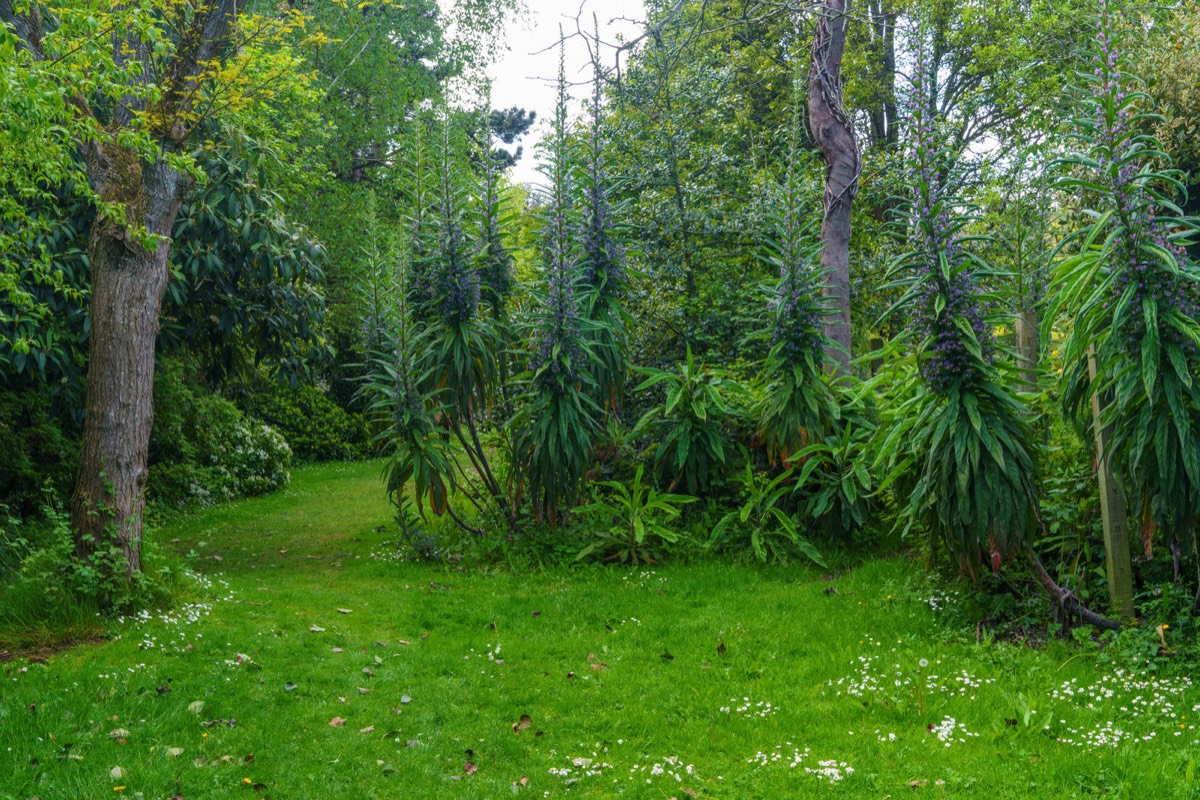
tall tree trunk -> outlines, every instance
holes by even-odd
[[[895,89],[896,67],[895,42],[895,25],[896,13],[893,6],[893,0],[870,0],[868,9],[871,29],[871,56],[873,60],[873,79],[875,83],[868,113],[870,124],[870,139],[872,147],[882,148],[897,144],[899,136]]]
[[[79,465],[71,506],[76,554],[82,560],[90,559],[101,547],[114,546],[123,555],[126,580],[142,568],[140,547],[150,431],[152,422],[156,340],[163,296],[167,281],[169,236],[181,203],[185,179],[161,158],[148,164],[126,149],[109,147],[98,170],[97,188],[102,198],[127,208],[129,226],[139,226],[156,237],[149,248],[120,221],[100,218],[94,223],[88,245],[91,273],[90,334],[85,413]]]
[[[830,307],[826,322],[826,332],[831,342],[827,355],[839,374],[850,374],[851,356],[849,247],[851,231],[851,213],[861,169],[860,156],[851,121],[842,104],[841,64],[845,46],[851,0],[826,0],[821,9],[813,41],[808,90],[809,119],[814,139],[822,151],[827,166],[821,239],[822,246],[821,265],[827,277],[823,292]]]

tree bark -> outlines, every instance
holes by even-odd
[[[169,238],[188,181],[167,162],[167,154],[184,151],[203,74],[224,53],[237,10],[237,0],[208,0],[185,11],[173,56],[161,70],[152,62],[150,42],[112,35],[113,58],[124,74],[115,88],[130,90],[111,110],[104,137],[81,136],[77,143],[90,183],[101,199],[121,213],[94,221],[88,244],[91,274],[89,362],[81,454],[71,505],[76,557],[89,563],[99,550],[117,549],[124,561],[124,577],[128,582],[141,567],[141,539],[150,429],[152,423],[155,350],[162,299],[168,277]],[[20,11],[12,0],[0,0],[0,17],[35,60],[44,60],[42,16],[36,4]],[[139,125],[140,118],[152,120],[155,148],[136,151],[121,143],[121,132]],[[95,117],[91,96],[76,95],[67,99],[75,114]],[[157,96],[154,108],[147,108],[142,98]],[[103,572],[117,566],[105,560],[98,565]],[[137,91],[155,83],[158,93]]]
[[[852,205],[857,192],[861,165],[860,156],[851,121],[843,106],[842,97],[841,67],[845,46],[851,0],[826,0],[821,7],[813,42],[808,91],[809,118],[813,136],[826,161],[826,180],[821,237],[821,266],[827,276],[823,292],[829,306],[825,327],[830,343],[827,355],[836,372],[844,375],[850,373],[851,351],[849,250]]]
[[[90,330],[85,413],[79,465],[70,508],[78,559],[89,561],[103,545],[120,550],[128,579],[141,568],[141,538],[150,431],[152,423],[155,350],[162,300],[167,281],[169,236],[181,203],[186,180],[161,158],[148,164],[126,149],[115,147],[106,152],[97,188],[102,199],[120,204],[138,216],[126,221],[157,237],[149,249],[120,221],[99,218],[93,225],[88,247],[91,269]]]

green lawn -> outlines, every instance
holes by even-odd
[[[393,533],[374,464],[303,467],[287,492],[197,513],[158,533],[212,578],[211,598],[197,606],[115,626],[113,640],[63,653],[42,664],[11,663],[0,667],[0,798],[364,798],[628,797],[633,798],[927,797],[1038,798],[1079,797],[1194,798],[1198,743],[1192,724],[1200,692],[1181,678],[1116,676],[1089,655],[1057,642],[1037,652],[956,635],[932,608],[921,568],[902,558],[871,561],[833,579],[805,567],[763,568],[716,564],[512,575],[376,559]]]

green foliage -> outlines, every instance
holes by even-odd
[[[265,494],[287,485],[292,454],[284,437],[269,426],[243,414],[233,402],[187,381],[187,369],[177,362],[163,362],[155,385],[154,424],[150,441],[150,474],[147,484],[149,497],[165,506],[208,505],[247,496]]]
[[[536,291],[526,320],[530,365],[517,411],[509,424],[513,462],[512,506],[517,509],[527,497],[536,520],[547,522],[552,531],[565,511],[580,500],[583,479],[592,459],[593,443],[599,409],[588,391],[595,385],[591,370],[594,356],[588,349],[579,293],[581,277],[578,267],[578,243],[573,236],[575,217],[571,193],[573,169],[568,146],[566,82],[561,54],[557,97],[551,135],[544,144],[548,158],[542,169],[551,182],[541,245],[544,290]]]
[[[663,385],[663,399],[644,414],[635,427],[635,432],[648,434],[655,443],[653,460],[660,477],[672,488],[682,484],[692,496],[708,490],[721,479],[728,464],[727,451],[730,425],[738,414],[737,404],[744,392],[741,385],[721,371],[696,362],[689,347],[686,360],[674,373],[647,367],[634,369],[646,378],[635,390],[640,392]]]
[[[774,476],[756,472],[747,458],[745,470],[739,477],[741,507],[725,514],[713,530],[710,546],[721,549],[744,547],[748,538],[749,550],[758,561],[785,562],[797,553],[824,567],[823,557],[809,540],[800,533],[794,514],[785,508],[793,489],[793,473],[790,469]]]
[[[43,494],[47,490],[60,497],[67,497],[72,484],[78,455],[78,442],[53,412],[48,392],[39,388],[0,392],[0,452],[5,455],[0,461],[0,503],[19,516],[27,516],[33,513],[44,500]]]
[[[876,483],[871,473],[871,443],[876,426],[860,414],[843,419],[840,431],[831,431],[825,438],[799,450],[791,458],[795,475],[795,494],[800,502],[800,517],[818,526],[829,536],[845,541],[861,533],[871,514]]]
[[[222,143],[201,149],[195,158],[206,179],[188,195],[176,219],[171,257],[173,279],[168,284],[160,342],[164,352],[185,352],[198,360],[213,385],[233,377],[245,377],[263,362],[296,385],[328,352],[322,333],[326,303],[321,288],[325,251],[309,232],[284,213],[284,199],[269,187],[266,166],[275,156],[264,147],[230,130],[215,131]]]
[[[423,379],[413,368],[413,356],[407,339],[402,335],[394,352],[378,354],[373,358],[369,372],[360,390],[366,399],[369,414],[375,423],[377,447],[386,460],[383,475],[388,494],[395,505],[402,525],[408,525],[407,509],[409,501],[406,496],[409,482],[420,516],[424,519],[426,504],[437,515],[445,514],[449,507],[449,496],[456,484],[453,456],[443,431],[435,425],[426,398],[418,388]]]
[[[303,461],[356,460],[369,457],[373,452],[371,431],[363,415],[342,408],[316,387],[302,383],[293,388],[268,380],[256,387],[241,404],[248,414],[270,426],[283,436],[296,459]]]
[[[1052,316],[1069,316],[1073,324],[1064,348],[1063,401],[1067,413],[1082,429],[1089,424],[1094,398],[1103,406],[1101,421],[1111,429],[1110,452],[1132,506],[1143,506],[1143,530],[1161,529],[1172,534],[1194,532],[1200,511],[1200,387],[1195,379],[1200,362],[1200,268],[1186,252],[1200,229],[1200,218],[1185,216],[1174,200],[1185,195],[1181,173],[1155,166],[1170,162],[1157,139],[1143,132],[1155,121],[1138,78],[1124,71],[1123,56],[1106,8],[1102,13],[1102,39],[1094,49],[1095,73],[1081,75],[1086,87],[1079,91],[1081,115],[1072,120],[1073,134],[1084,150],[1063,160],[1062,189],[1083,194],[1089,205],[1087,220],[1064,244],[1066,254],[1052,278],[1057,291]],[[1090,374],[1089,355],[1094,355],[1095,377]]]
[[[1037,469],[1030,444],[1032,436],[1025,410],[1005,387],[991,379],[971,389],[956,386],[943,393],[932,391],[917,381],[910,365],[906,372],[900,366],[889,375],[906,387],[895,404],[884,407],[877,441],[873,444],[876,469],[884,470],[879,491],[895,483],[906,533],[919,521],[970,568],[982,562],[994,566],[1020,546],[1029,531],[1037,501]]]
[[[101,615],[162,606],[169,603],[172,595],[183,587],[182,575],[174,559],[163,555],[152,543],[143,543],[143,569],[129,581],[125,580],[126,564],[122,551],[109,542],[101,543],[94,553],[82,560],[77,557],[69,516],[55,504],[42,507],[39,519],[14,523],[2,536],[10,542],[20,538],[21,561],[0,589],[0,631],[6,636],[36,640],[46,626],[79,630],[94,629]]]
[[[631,482],[605,481],[597,484],[609,491],[603,496],[596,496],[592,503],[579,507],[578,512],[596,526],[595,533],[596,538],[578,553],[576,560],[582,560],[597,554],[608,562],[618,562],[632,565],[656,563],[661,560],[660,543],[672,544],[679,541],[680,533],[668,526],[678,520],[681,514],[680,506],[695,501],[694,497],[658,492],[656,488],[643,482],[643,467],[639,465]]]

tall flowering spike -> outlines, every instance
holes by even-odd
[[[811,364],[819,368],[823,364],[826,341],[823,322],[824,308],[820,299],[821,275],[807,263],[806,255],[810,247],[806,210],[802,193],[802,150],[799,138],[801,126],[799,101],[794,103],[792,124],[789,129],[786,172],[783,189],[783,199],[777,234],[779,278],[772,301],[774,316],[772,342],[777,348],[772,355],[782,360],[786,367]],[[795,97],[801,97],[800,78],[797,74]]]
[[[956,385],[977,385],[994,357],[995,339],[985,320],[982,305],[971,272],[972,264],[957,238],[969,219],[958,214],[956,200],[947,190],[954,157],[944,149],[937,118],[925,99],[929,94],[929,67],[923,43],[915,53],[908,162],[912,171],[913,195],[908,212],[912,251],[908,264],[909,301],[913,329],[919,343],[921,376],[934,391],[944,393]]]
[[[443,320],[450,325],[468,323],[476,317],[480,298],[479,276],[474,268],[462,227],[464,213],[458,176],[460,148],[449,110],[443,109],[441,148],[439,152],[439,172],[440,186],[438,232],[438,256],[433,281]]]
[[[1161,201],[1152,183],[1161,176],[1152,170],[1152,160],[1162,157],[1159,144],[1148,137],[1136,135],[1131,125],[1139,116],[1138,102],[1144,97],[1136,89],[1137,79],[1123,71],[1120,48],[1115,41],[1112,16],[1106,1],[1100,4],[1092,63],[1091,91],[1095,107],[1093,134],[1090,143],[1098,174],[1109,190],[1102,195],[1102,208],[1113,215],[1116,233],[1114,257],[1107,268],[1113,275],[1111,291],[1115,302],[1124,299],[1140,310],[1144,304],[1177,308],[1185,315],[1195,319],[1200,309],[1200,299],[1195,282],[1182,277],[1179,270],[1186,262],[1186,252],[1171,231],[1178,221],[1162,216]],[[1148,313],[1125,314],[1116,321],[1124,346],[1138,352],[1145,336]],[[1164,331],[1172,342],[1189,347],[1193,346],[1183,332],[1172,327]]]
[[[1092,423],[1093,402],[1100,392],[1101,420],[1112,437],[1108,447],[1112,462],[1123,474],[1123,486],[1143,510],[1143,530],[1192,531],[1198,556],[1200,550],[1200,388],[1194,378],[1200,366],[1200,268],[1188,257],[1187,246],[1200,228],[1200,218],[1183,216],[1169,191],[1182,184],[1179,172],[1158,166],[1171,163],[1158,141],[1145,133],[1147,96],[1140,90],[1140,79],[1124,70],[1117,28],[1108,2],[1101,2],[1086,89],[1078,95],[1086,111],[1073,120],[1074,134],[1084,152],[1062,160],[1071,170],[1058,180],[1059,188],[1077,193],[1091,205],[1091,221],[1077,236],[1079,251],[1065,258],[1056,275],[1055,313],[1073,320],[1065,351],[1063,405],[1081,427]],[[1098,380],[1089,375],[1089,355],[1097,368]]]
[[[584,198],[584,227],[582,239],[584,278],[589,288],[599,293],[601,300],[610,297],[620,297],[625,287],[624,254],[623,247],[614,235],[611,202],[609,196],[609,177],[606,170],[602,106],[603,75],[598,62],[594,64],[593,91],[590,106],[590,118]]]
[[[407,137],[409,156],[403,169],[404,187],[406,196],[405,228],[405,263],[407,274],[407,295],[414,318],[422,322],[429,321],[437,312],[436,306],[437,294],[436,280],[439,242],[438,215],[438,178],[437,159],[430,129],[432,121],[427,111],[415,109]]]
[[[550,180],[550,193],[546,211],[542,250],[546,282],[546,303],[537,325],[536,350],[531,361],[531,370],[539,375],[539,380],[564,386],[578,382],[584,362],[580,323],[581,315],[577,290],[580,279],[572,222],[574,214],[570,199],[572,184],[572,169],[568,145],[567,96],[564,57],[560,55],[557,100],[548,147],[548,161],[542,171]]]
[[[542,246],[545,280],[545,303],[532,315],[534,348],[530,364],[532,377],[512,422],[514,507],[528,499],[535,517],[554,526],[565,511],[579,500],[584,476],[592,456],[592,435],[596,424],[592,413],[595,406],[586,392],[592,379],[586,367],[587,349],[581,334],[581,311],[576,291],[579,278],[578,254],[572,235],[578,229],[569,201],[572,177],[567,138],[567,96],[563,61],[560,54],[558,97],[551,134],[543,148],[548,160],[543,169],[550,182]]]
[[[1035,449],[1026,411],[993,362],[996,349],[974,276],[988,274],[990,267],[962,246],[962,230],[974,220],[948,189],[955,167],[954,154],[942,146],[937,121],[928,101],[928,64],[923,50],[916,51],[907,164],[914,187],[905,216],[908,251],[894,262],[890,272],[906,290],[897,306],[908,313],[915,340],[916,370],[911,379],[892,384],[902,399],[884,410],[882,456],[892,471],[886,480],[894,483],[908,527],[918,523],[971,571],[984,568],[995,570],[1022,549],[1036,514],[1038,500]]]
[[[823,322],[825,308],[821,296],[822,275],[808,264],[807,256],[812,246],[809,223],[810,207],[803,192],[800,103],[795,101],[789,134],[783,183],[773,200],[776,210],[768,217],[772,228],[763,240],[765,259],[778,269],[778,280],[771,285],[768,296],[770,319],[770,347],[763,373],[766,384],[758,414],[759,437],[766,447],[768,459],[784,468],[791,456],[825,435],[840,413],[824,379],[827,338]],[[795,98],[803,97],[802,76],[797,73]]]
[[[492,149],[490,114],[486,105],[480,110],[477,136],[480,142],[478,155],[481,160],[480,213],[480,243],[482,250],[479,277],[482,295],[491,308],[493,319],[502,320],[507,316],[506,306],[513,287],[513,257],[504,244],[502,237],[500,175]]]

